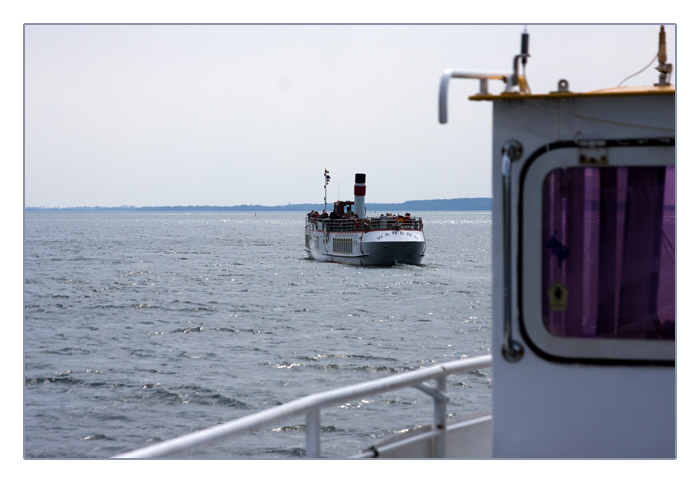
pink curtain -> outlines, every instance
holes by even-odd
[[[604,167],[600,168],[568,168],[555,170],[546,177],[544,188],[543,239],[543,310],[545,327],[556,336],[649,339],[675,339],[675,167],[636,167],[624,168]]]

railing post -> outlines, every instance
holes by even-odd
[[[320,458],[320,408],[316,405],[306,413],[306,457],[311,458]]]
[[[446,439],[447,431],[447,398],[434,398],[434,413],[435,429],[439,432],[435,439],[434,452],[434,457],[439,458],[446,458],[446,449],[447,443]],[[445,396],[447,389],[446,375],[441,375],[436,378],[436,390]]]

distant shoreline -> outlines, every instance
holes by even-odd
[[[321,211],[325,208],[323,203],[309,203],[305,204],[292,204],[276,206],[250,205],[222,206],[149,206],[141,207],[131,206],[109,207],[70,207],[66,208],[46,207],[25,207],[25,212],[194,212],[224,212],[235,211],[252,212],[275,211],[279,212],[294,211],[308,212],[312,210]],[[464,211],[491,211],[492,198],[459,198],[457,199],[427,200],[414,200],[401,203],[366,203],[366,212],[378,211],[383,212]],[[332,209],[333,204],[329,203],[327,209]]]

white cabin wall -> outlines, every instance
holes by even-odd
[[[557,140],[638,137],[660,137],[674,134],[655,129],[641,129],[632,125],[646,124],[653,127],[675,127],[674,96],[646,96],[643,103],[622,97],[602,100],[597,98],[514,101],[494,101],[493,158],[492,162],[493,178],[493,380],[494,456],[509,458],[539,457],[550,458],[604,457],[609,458],[632,457],[675,457],[675,368],[654,366],[609,366],[551,362],[541,358],[526,344],[518,325],[517,288],[517,235],[518,177],[523,164],[532,152],[543,145]],[[516,363],[507,362],[500,353],[503,340],[503,290],[501,148],[508,139],[520,140],[524,148],[523,158],[513,164],[512,218],[513,337],[525,347],[524,357]],[[555,113],[575,110],[583,116],[629,123],[630,127]],[[648,112],[661,112],[651,119]]]

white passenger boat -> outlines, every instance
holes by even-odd
[[[440,79],[439,122],[447,122],[447,89],[451,78],[479,79],[482,90],[469,99],[493,102],[493,312],[492,355],[460,360],[313,395],[195,433],[120,456],[135,458],[170,456],[267,427],[296,416],[306,415],[306,456],[322,457],[320,434],[321,409],[410,385],[434,397],[435,424],[369,447],[358,457],[539,458],[675,458],[676,452],[675,233],[675,87],[669,83],[671,65],[666,63],[665,40],[662,26],[658,56],[659,82],[651,86],[608,89],[582,93],[571,92],[563,79],[552,93],[532,94],[519,68],[528,59],[527,34],[523,34],[521,53],[515,56],[513,73],[487,74],[448,69]],[[447,376],[492,366],[493,387],[492,412],[448,421]],[[492,78],[505,82],[505,93],[489,95],[486,83]],[[325,231],[316,227],[320,240]]]
[[[390,266],[396,264],[420,265],[426,249],[422,218],[413,217],[410,213],[400,214],[383,214],[377,217],[367,217],[365,211],[366,175],[362,173],[355,174],[354,201],[336,201],[330,215],[325,210],[321,213],[313,211],[307,215],[305,230],[305,248],[309,258],[316,260],[367,266]],[[325,175],[327,184],[329,178],[327,169]]]

